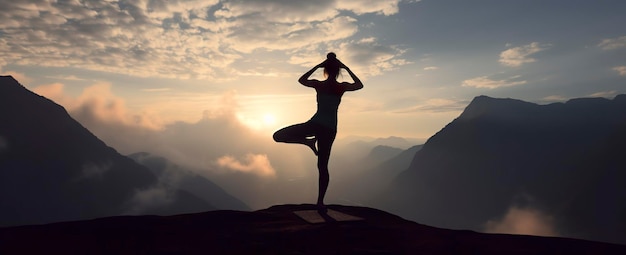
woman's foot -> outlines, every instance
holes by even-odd
[[[317,211],[322,214],[326,214],[328,210],[326,206],[323,204],[319,204],[319,202],[316,206]]]
[[[316,147],[317,138],[312,138],[310,139],[306,139],[305,145],[306,145],[311,148],[311,149],[316,156],[318,155],[318,151]]]

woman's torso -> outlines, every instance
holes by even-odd
[[[334,81],[326,80],[322,86],[316,87],[317,96],[317,111],[311,119],[311,121],[321,124],[326,127],[336,129],[337,125],[337,113],[339,105],[341,102],[341,98],[344,92],[345,92],[341,86],[338,82]]]

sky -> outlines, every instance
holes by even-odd
[[[298,77],[323,59],[327,52],[334,51],[366,83],[363,90],[346,94],[340,110],[339,136],[358,135],[377,137],[394,136],[428,138],[456,117],[475,96],[509,97],[540,103],[562,101],[575,97],[598,96],[611,98],[623,91],[626,75],[626,4],[622,1],[594,1],[566,0],[542,1],[382,0],[308,1],[304,0],[230,1],[158,0],[96,1],[0,0],[0,72],[16,76],[26,87],[56,86],[56,95],[77,98],[94,87],[123,102],[123,114],[139,117],[141,124],[156,127],[179,121],[196,122],[207,112],[222,108],[221,99],[226,96],[235,101],[236,115],[246,125],[269,134],[280,127],[307,120],[315,110],[314,91],[297,84]]]
[[[315,194],[315,183],[310,181],[304,195],[284,194],[280,189],[302,187],[301,178],[316,176],[314,161],[308,148],[273,143],[270,135],[279,128],[308,120],[315,111],[315,91],[298,84],[297,78],[324,59],[327,52],[333,52],[365,83],[362,90],[346,93],[339,109],[338,137],[404,137],[424,141],[457,117],[474,97],[482,95],[503,98],[513,98],[544,104],[580,97],[613,97],[626,91],[626,1],[616,0],[329,0],[119,0],[0,0],[0,74],[13,76],[26,87],[63,105],[72,116],[110,146],[125,154],[146,150],[200,171],[220,171],[248,175],[249,187],[220,183],[255,209],[276,202],[294,201]],[[272,186],[272,193],[259,200],[259,191],[282,180],[290,180],[282,186]],[[351,81],[345,71],[340,79]],[[323,79],[318,71],[314,76]]]

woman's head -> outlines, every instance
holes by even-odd
[[[340,74],[340,63],[337,59],[335,53],[331,52],[327,54],[327,58],[324,62],[324,75],[327,77],[334,78],[332,79],[337,79],[339,74]]]

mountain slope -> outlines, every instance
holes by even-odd
[[[35,94],[25,88],[10,76],[0,76],[0,139],[3,145],[0,150],[0,226],[42,223],[82,219],[122,214],[147,212],[151,210],[181,213],[181,209],[196,211],[212,209],[210,205],[189,193],[173,190],[157,185],[157,179],[148,169],[121,155],[105,144],[68,115],[64,108],[48,99]],[[154,198],[160,195],[165,200],[156,202]]]
[[[373,148],[362,161],[363,164],[370,166],[377,165],[396,156],[404,150],[398,148],[382,145],[378,145]]]
[[[553,218],[556,231],[561,235],[604,241],[626,243],[626,167],[622,159],[626,156],[626,95],[620,95],[612,100],[597,98],[574,99],[564,103],[539,105],[512,99],[496,99],[483,96],[475,98],[460,116],[432,137],[416,155],[409,169],[399,175],[379,201],[381,207],[417,221],[448,228],[483,230],[488,222],[503,217],[511,207],[536,209]]]
[[[166,158],[143,152],[129,155],[130,158],[147,167],[159,178],[160,183],[164,183],[172,187],[186,191],[196,196],[201,198],[217,208],[223,210],[251,210],[248,206],[238,199],[229,194],[220,187],[208,179],[196,174],[189,170],[169,162]]]
[[[43,253],[66,254],[487,254],[625,254],[626,246],[563,238],[489,234],[483,234],[470,231],[458,231],[435,228],[415,223],[385,212],[369,208],[331,205],[331,209],[364,218],[364,221],[346,222],[328,222],[320,224],[309,224],[297,217],[293,211],[314,209],[314,205],[281,205],[254,212],[220,211],[163,217],[153,216],[129,216],[35,226],[0,228],[0,254],[38,254]]]
[[[359,205],[372,205],[371,200],[385,188],[400,173],[408,168],[417,151],[421,149],[422,145],[417,145],[398,153],[396,148],[388,147],[392,150],[387,149],[386,146],[376,146],[369,155],[376,155],[376,148],[382,148],[384,151],[393,152],[394,156],[385,160],[389,155],[383,154],[386,157],[378,157],[374,160],[365,158],[361,162],[366,163],[361,165],[362,170],[352,176],[350,180],[346,180],[346,183],[340,193],[344,201],[350,201]]]

